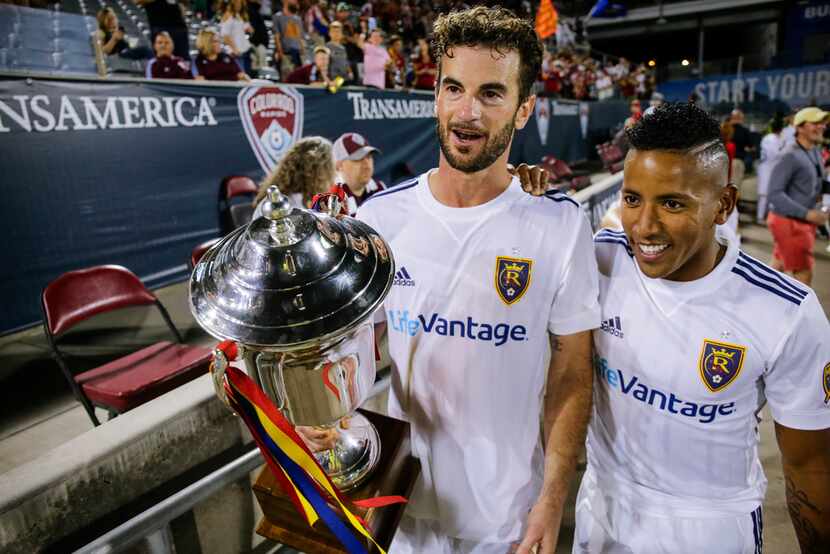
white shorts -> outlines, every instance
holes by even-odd
[[[438,526],[438,522],[434,520],[417,519],[404,514],[389,549],[389,554],[507,554],[511,549],[512,543],[482,543],[450,537],[441,533]]]
[[[730,516],[699,518],[654,515],[653,510],[647,513],[620,502],[601,492],[593,480],[583,478],[577,497],[575,534],[572,554],[698,554],[707,553],[730,554],[761,554],[763,542],[762,534],[763,526],[761,507],[743,516]]]

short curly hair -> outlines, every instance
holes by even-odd
[[[452,57],[452,48],[460,46],[486,46],[503,53],[514,50],[519,53],[521,65],[519,79],[519,98],[521,103],[529,97],[533,85],[541,68],[543,48],[530,22],[517,17],[510,11],[501,7],[492,8],[478,6],[471,9],[453,12],[438,17],[433,26],[432,44],[440,79],[441,60],[443,56]]]
[[[720,167],[728,173],[729,159],[718,121],[701,108],[690,102],[673,102],[664,104],[647,113],[635,124],[625,131],[629,144],[633,150],[660,150],[701,156],[707,167]]]
[[[683,102],[669,102],[661,105],[640,118],[637,123],[626,130],[626,135],[631,146],[638,150],[663,150],[686,151],[698,146],[715,141],[721,141],[721,130],[718,121],[693,103]]]
[[[331,142],[323,137],[317,136],[303,137],[288,149],[278,164],[260,184],[259,190],[254,202],[254,207],[265,198],[268,188],[275,184],[283,194],[301,193],[305,204],[309,204],[315,194],[324,192],[333,184],[335,177],[335,169]]]

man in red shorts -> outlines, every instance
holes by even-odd
[[[793,277],[810,286],[814,261],[813,252],[816,226],[828,223],[828,213],[816,207],[823,188],[824,170],[819,148],[829,114],[813,106],[801,110],[795,115],[796,141],[784,150],[774,165],[770,178],[769,189],[770,212],[767,220],[774,242],[772,266],[776,269],[792,273]]]

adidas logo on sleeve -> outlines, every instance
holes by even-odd
[[[402,266],[395,274],[392,285],[394,286],[413,287],[415,286],[415,281],[410,275],[405,267],[406,266]]]
[[[624,334],[621,325],[620,316],[616,316],[602,321],[600,329],[605,332],[610,334],[615,337],[624,338]]]

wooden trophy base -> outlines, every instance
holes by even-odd
[[[320,520],[311,528],[282,490],[267,464],[262,470],[253,487],[264,515],[256,530],[258,534],[308,554],[339,554],[345,552],[343,546]],[[371,476],[363,484],[347,493],[350,499],[359,500],[381,496],[399,495],[408,498],[420,471],[420,464],[411,455],[409,424],[377,413],[360,409],[361,413],[376,427],[380,438],[381,452],[379,461]],[[388,551],[406,504],[394,504],[381,508],[365,509],[354,507],[353,512],[364,520],[371,535],[383,549]],[[377,550],[367,540],[367,548],[371,553]]]

